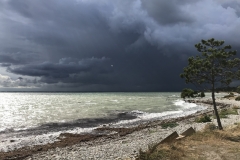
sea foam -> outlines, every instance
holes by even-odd
[[[177,106],[184,108],[191,108],[196,107],[198,106],[194,103],[189,103],[182,100],[176,100],[175,102],[174,100],[174,105]]]

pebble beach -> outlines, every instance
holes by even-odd
[[[32,147],[28,147],[23,150],[19,149],[18,153],[26,152],[21,156],[15,156],[16,159],[35,160],[58,160],[62,159],[71,160],[79,159],[86,160],[90,159],[103,160],[128,160],[132,159],[133,160],[137,157],[139,150],[147,150],[149,145],[158,143],[166,137],[175,131],[176,131],[180,134],[192,126],[196,131],[201,131],[205,127],[206,123],[195,123],[194,120],[196,116],[206,113],[212,113],[212,106],[206,104],[204,105],[209,107],[205,111],[198,112],[188,117],[169,120],[179,123],[177,127],[164,129],[159,125],[163,122],[158,121],[150,122],[140,129],[133,130],[133,131],[127,134],[121,135],[114,131],[108,133],[108,136],[99,136],[98,138],[94,138],[90,140],[82,141],[78,143],[65,143],[65,145],[57,147],[51,147],[45,150],[44,148],[49,145],[47,144],[43,145],[39,148],[33,152],[29,152]],[[240,115],[229,115],[228,119],[222,119],[222,123],[223,127],[230,127],[235,123],[240,123]],[[234,100],[222,99],[217,99],[218,104],[225,104],[226,107],[240,106],[240,102]],[[0,156],[4,157],[5,159],[10,158],[14,159],[14,155],[17,151],[13,149],[12,154],[1,152]],[[217,126],[216,120],[211,121]],[[61,138],[64,139],[64,136]]]

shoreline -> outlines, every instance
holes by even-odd
[[[15,150],[8,152],[0,152],[0,159],[24,159],[28,157],[28,159],[57,159],[61,157],[68,159],[72,159],[74,156],[74,159],[86,159],[90,158],[97,159],[123,159],[130,158],[134,159],[138,153],[139,149],[147,150],[148,145],[153,144],[159,142],[170,134],[174,131],[181,133],[187,129],[187,128],[192,127],[197,131],[202,130],[206,124],[194,122],[195,117],[205,113],[212,113],[212,106],[208,107],[207,109],[188,116],[163,120],[149,121],[146,123],[137,125],[136,127],[124,128],[113,128],[108,126],[96,128],[97,134],[79,134],[63,133],[59,135],[56,142],[50,143],[43,145],[39,145],[32,147],[26,147]],[[167,122],[176,122],[180,125],[174,128],[161,129],[163,128],[160,125]],[[217,105],[221,105],[223,107],[231,107],[231,103],[227,104],[222,102]],[[201,104],[205,101],[194,102],[199,104]],[[240,103],[238,101],[238,106]]]
[[[105,132],[95,129],[104,127],[119,128],[135,128],[139,126],[143,126],[150,123],[155,122],[164,122],[169,119],[182,118],[186,117],[196,112],[201,111],[207,108],[202,106],[195,107],[198,105],[191,103],[187,103],[185,104],[183,100],[179,105],[182,108],[178,111],[167,111],[160,113],[147,113],[136,110],[128,112],[117,110],[116,113],[106,117],[100,118],[92,118],[78,119],[74,121],[64,122],[57,122],[45,124],[32,128],[21,130],[7,130],[0,133],[0,137],[1,141],[0,146],[0,152],[7,152],[19,149],[27,146],[30,147],[39,145],[43,145],[59,141],[59,138],[62,133],[82,134],[88,134],[92,136],[97,135],[111,134],[105,128]],[[184,103],[187,107],[183,107]]]

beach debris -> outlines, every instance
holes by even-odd
[[[197,132],[191,127],[189,128],[181,134],[179,135],[176,131],[171,134],[161,141],[159,144],[168,143],[174,142],[175,141],[179,139],[181,139],[185,137],[189,136]]]
[[[176,138],[179,139],[189,136],[190,136],[195,133],[197,132],[191,127],[189,128],[181,134],[180,133],[179,137]]]
[[[160,144],[165,143],[169,143],[175,141],[177,137],[179,137],[178,133],[176,131],[174,132],[161,141]]]

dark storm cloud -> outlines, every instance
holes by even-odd
[[[227,9],[228,7],[234,9],[236,13],[238,16],[239,18],[240,16],[240,2],[238,1],[225,1],[222,5],[223,7]]]
[[[186,3],[190,3],[192,1],[186,1],[170,0],[166,1],[152,0],[142,0],[143,9],[144,8],[145,8],[150,16],[154,18],[155,20],[161,24],[166,25],[180,23],[190,23],[194,20],[189,13],[185,12],[183,8],[181,8],[181,3],[186,4]]]
[[[17,65],[22,64],[26,64],[30,63],[34,61],[38,61],[42,59],[40,56],[34,53],[29,53],[26,51],[24,52],[16,52],[18,53],[10,52],[5,52],[1,54],[0,55],[0,63],[7,64],[12,65],[10,64]]]
[[[12,65],[9,63],[1,63],[2,68],[3,67],[8,67]]]
[[[5,6],[11,10],[11,14],[16,14],[19,16],[19,20],[9,18],[8,20],[14,22],[9,25],[9,32],[15,33],[13,36],[20,35],[22,39],[22,43],[31,43],[32,47],[38,46],[40,52],[49,52],[44,54],[48,54],[49,58],[54,60],[55,58],[59,59],[66,56],[64,54],[70,54],[76,57],[80,54],[89,54],[93,54],[100,51],[105,48],[107,49],[113,39],[106,33],[108,29],[105,22],[106,17],[103,17],[96,5],[83,3],[78,4],[75,0],[65,1],[52,0],[50,1],[18,1],[10,0]],[[21,47],[26,47],[22,45]],[[91,45],[94,44],[94,47]]]
[[[112,70],[112,66],[108,63],[109,59],[105,58],[106,57],[100,58],[93,58],[95,57],[87,59],[83,59],[79,61],[76,59],[68,58],[64,58],[60,59],[58,63],[46,62],[45,62],[41,64],[33,64],[25,65],[21,67],[12,68],[8,68],[8,71],[17,74],[21,75],[37,77],[41,77],[40,81],[38,82],[49,83],[56,83],[60,82],[67,83],[76,83],[85,84],[90,83],[92,79],[96,78],[96,80],[97,80],[101,80],[96,77],[101,77],[101,75],[109,74]],[[84,80],[86,79],[90,79],[88,81]],[[93,83],[97,83],[97,81],[96,82]]]
[[[28,87],[39,87],[39,90],[89,90],[106,91],[117,90],[159,91],[178,90],[184,87],[179,75],[186,64],[188,57],[197,53],[193,45],[203,39],[214,38],[224,40],[228,44],[232,44],[238,51],[240,36],[239,2],[228,0],[171,0],[167,1],[151,0],[72,0],[43,0],[39,1],[25,0],[18,1],[13,0],[0,1],[0,63],[2,67],[0,71],[0,85],[7,87],[23,86]],[[9,74],[5,73],[6,67]],[[21,80],[15,76],[22,77]]]

